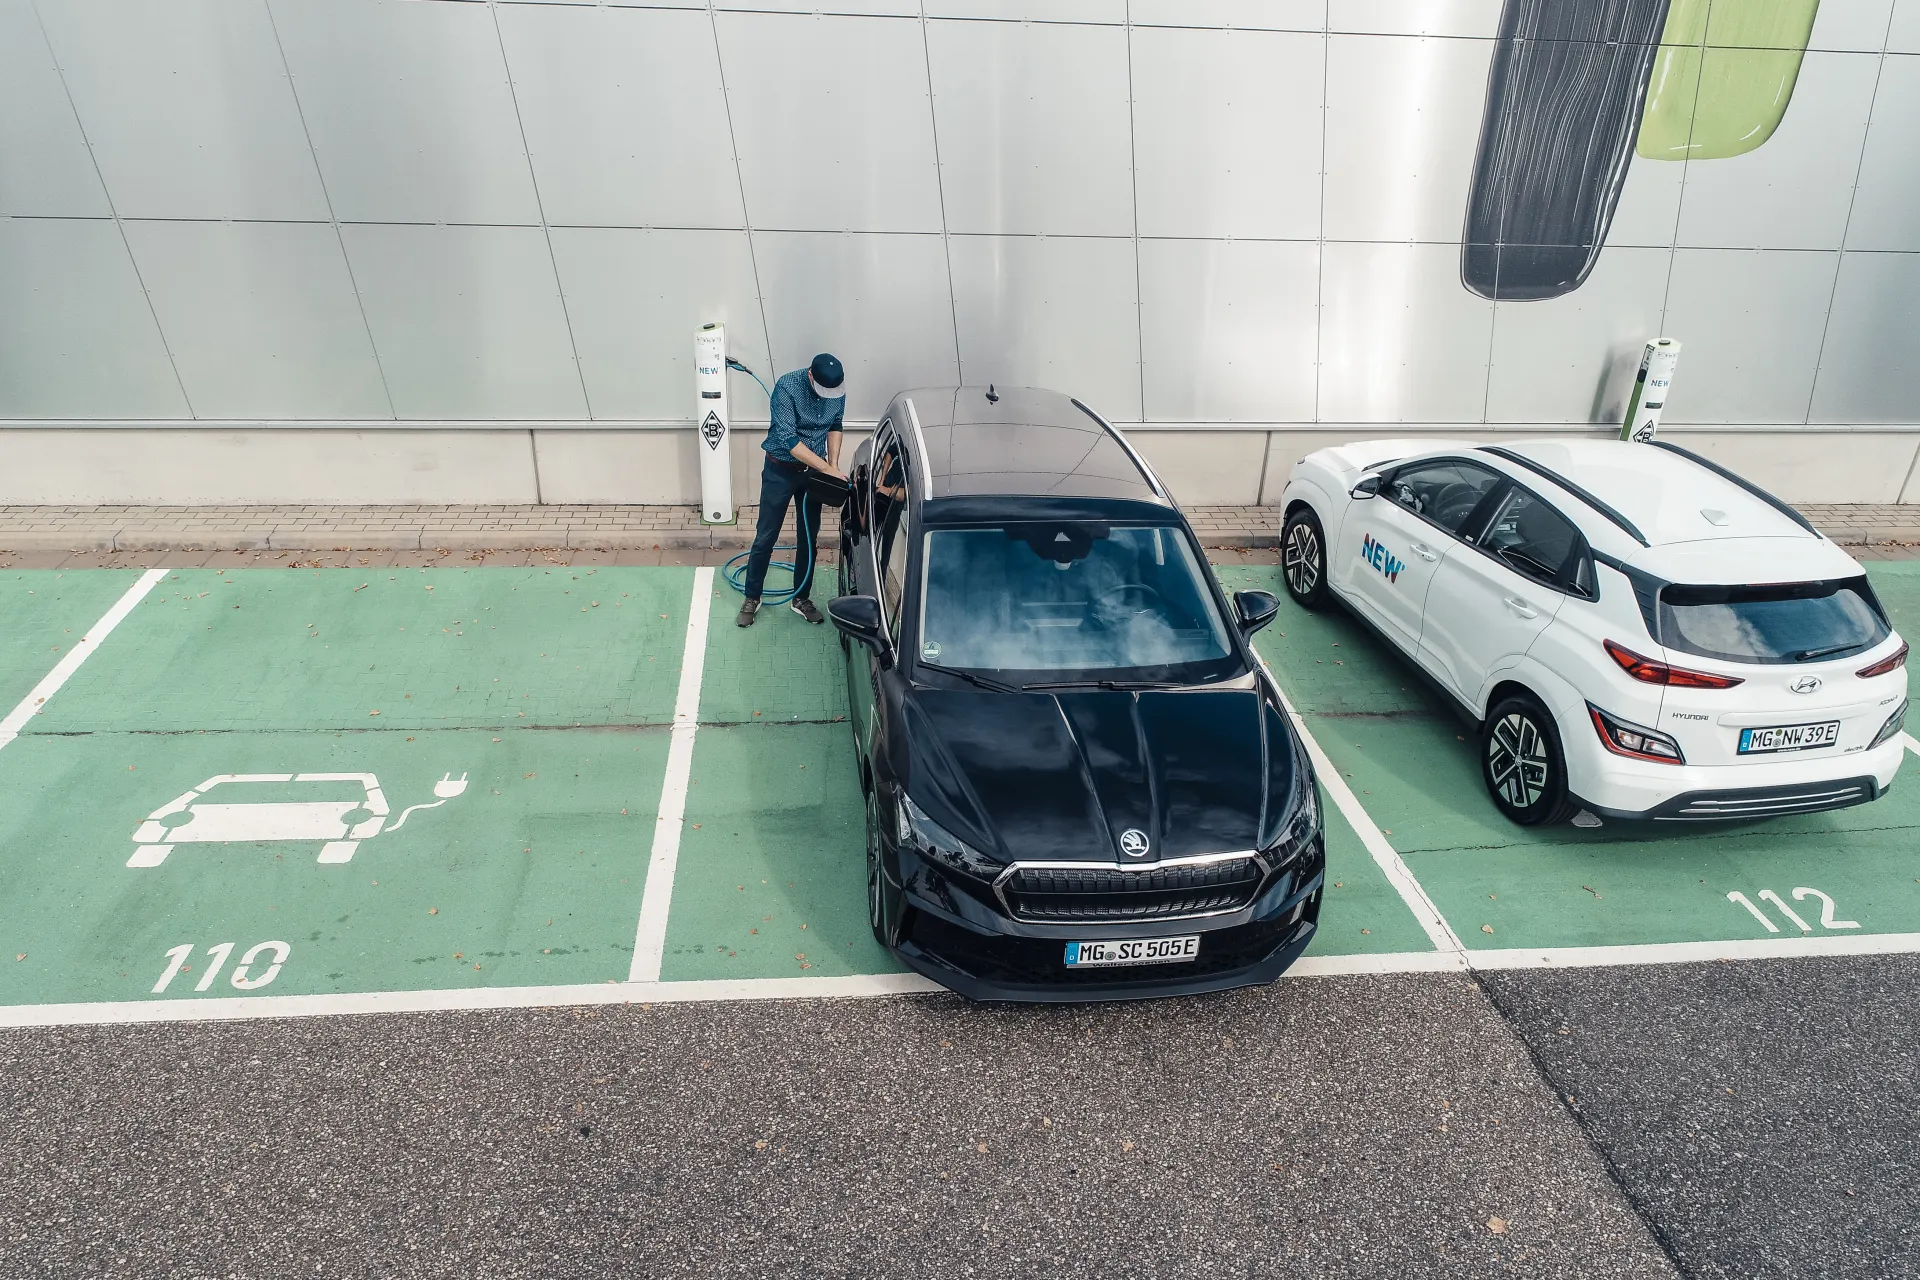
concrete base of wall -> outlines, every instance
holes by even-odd
[[[193,506],[328,504],[693,504],[699,502],[699,441],[691,428],[671,425],[465,424],[398,427],[237,424],[227,426],[21,424],[0,424],[0,505],[139,504]],[[1129,436],[1184,505],[1250,505],[1276,501],[1297,458],[1328,444],[1385,436],[1508,440],[1539,435],[1613,435],[1612,428],[1375,424],[1147,424],[1128,427]],[[1915,472],[1920,445],[1920,425],[1847,428],[1669,426],[1662,435],[1710,457],[1794,503],[1887,503],[1920,501]],[[730,440],[736,504],[757,499],[761,430],[744,423]],[[849,430],[849,452],[865,432]]]

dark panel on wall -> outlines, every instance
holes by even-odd
[[[1670,0],[1507,0],[1492,67],[1463,240],[1462,281],[1473,292],[1499,301],[1556,298],[1578,287],[1588,274],[1604,241],[1631,157],[1649,76]]]

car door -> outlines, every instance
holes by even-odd
[[[867,485],[864,537],[854,556],[853,575],[857,593],[871,595],[879,599],[889,644],[898,646],[908,547],[908,462],[898,436],[884,425],[877,435]],[[850,648],[848,668],[848,704],[863,759],[872,757],[882,699],[879,683],[886,668],[880,655],[862,644]]]
[[[1439,566],[1429,592],[1421,644],[1427,666],[1467,704],[1479,709],[1479,697],[1494,673],[1517,663],[1553,618],[1569,594],[1591,594],[1594,577],[1588,544],[1570,520],[1545,500],[1518,484],[1509,484],[1496,496],[1491,515],[1468,530],[1473,539],[1458,545]]]
[[[1458,458],[1415,460],[1388,473],[1377,497],[1352,502],[1342,523],[1334,578],[1348,598],[1408,654],[1418,657],[1423,614],[1434,575],[1460,528],[1503,479],[1496,471]]]

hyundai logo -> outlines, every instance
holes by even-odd
[[[1149,851],[1149,841],[1145,833],[1137,829],[1127,829],[1119,836],[1119,846],[1123,854],[1136,858],[1145,857]]]
[[[1789,691],[1799,694],[1809,694],[1820,688],[1822,683],[1821,679],[1815,675],[1805,674],[1792,681],[1788,686]]]

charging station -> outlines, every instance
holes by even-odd
[[[1643,350],[1633,394],[1622,426],[1620,439],[1643,443],[1652,441],[1656,434],[1681,347],[1681,342],[1663,337],[1648,342]]]
[[[730,419],[727,389],[727,362],[724,324],[710,323],[702,326],[695,334],[696,397],[695,414],[697,449],[700,457],[701,519],[707,525],[731,525],[737,521],[732,492],[729,438]]]

